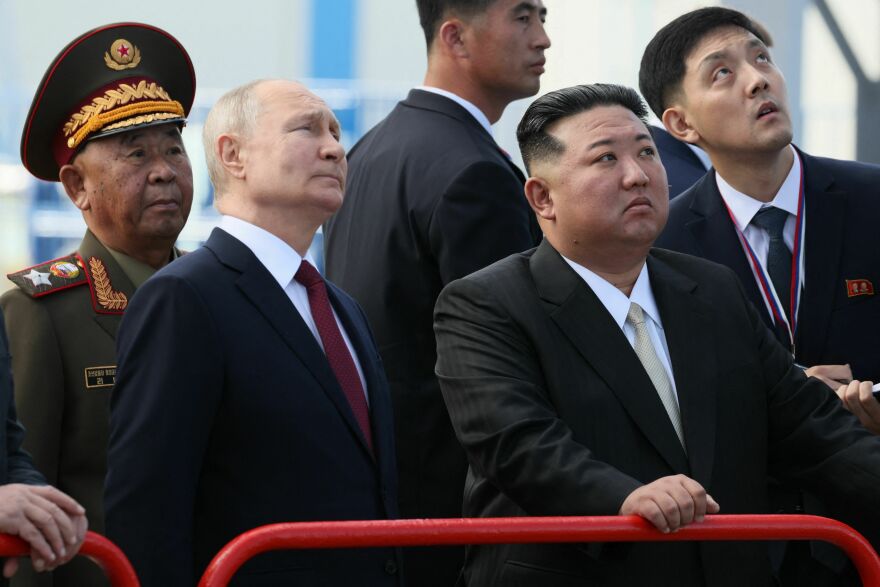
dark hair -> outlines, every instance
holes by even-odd
[[[469,19],[478,14],[485,12],[496,0],[416,0],[421,25],[426,39],[427,47],[430,48],[438,29],[444,20],[450,13],[465,19]]]
[[[564,152],[565,144],[547,132],[548,127],[557,121],[600,106],[621,106],[631,111],[643,122],[647,124],[647,109],[636,91],[628,87],[611,84],[591,84],[574,86],[551,92],[535,100],[527,109],[517,128],[517,137],[523,160],[529,173],[533,161],[558,156]]]
[[[693,49],[711,32],[717,29],[727,27],[739,27],[753,34],[768,47],[772,42],[763,26],[752,21],[749,17],[738,11],[721,7],[707,7],[684,14],[663,27],[648,44],[642,57],[639,74],[639,87],[643,96],[655,114],[660,118],[674,93],[678,91],[685,74],[685,61]]]

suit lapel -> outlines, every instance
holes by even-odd
[[[834,190],[834,177],[814,158],[800,152],[804,167],[806,226],[805,243],[805,286],[801,303],[799,307],[796,347],[810,356],[821,356],[831,315],[830,309],[833,305],[835,288],[841,287],[839,268],[847,205],[846,193]],[[812,343],[821,347],[805,349]]]
[[[673,471],[687,472],[688,464],[683,450],[663,405],[643,367],[625,336],[595,294],[567,264],[545,239],[531,258],[531,268],[540,297],[549,304],[548,311],[555,323],[618,399],[633,420]]]
[[[711,320],[712,308],[696,294],[696,283],[684,276],[653,256],[649,256],[648,265],[652,288],[660,313],[673,370],[682,418],[688,459],[692,476],[706,487],[709,487],[714,459],[716,420],[716,399],[713,382],[716,364],[714,352],[713,329]],[[699,360],[694,360],[695,349],[699,350]]]
[[[711,170],[696,185],[691,211],[697,217],[685,225],[690,230],[698,246],[700,256],[731,268],[737,275],[744,287],[747,296],[757,309],[768,327],[775,330],[775,325],[768,311],[741,243],[737,235],[736,229],[727,211],[716,183],[715,171]]]
[[[364,449],[368,451],[366,443],[349,405],[321,348],[311,332],[279,284],[246,246],[236,239],[220,229],[215,228],[205,246],[215,252],[220,261],[242,273],[235,284],[262,315],[316,380]]]

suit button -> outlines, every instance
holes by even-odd
[[[395,561],[390,559],[386,561],[384,568],[385,572],[390,575],[394,575],[397,573],[398,569],[397,565]]]

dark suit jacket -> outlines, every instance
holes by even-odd
[[[396,424],[402,517],[459,517],[466,466],[464,454],[455,439],[434,373],[436,354],[431,313],[442,286],[508,255],[534,247],[541,235],[523,193],[524,178],[491,137],[467,111],[448,98],[415,89],[385,119],[362,138],[349,154],[349,177],[343,206],[325,228],[326,271],[329,278],[360,302],[373,328],[391,386]],[[412,563],[421,567],[407,576],[418,585],[450,585],[454,580],[461,556],[442,562],[436,560]]]
[[[36,470],[30,457],[21,447],[24,436],[24,429],[18,420],[15,407],[11,366],[11,361],[8,342],[3,324],[3,315],[0,311],[0,421],[4,422],[4,432],[0,436],[0,484],[19,483],[34,485],[42,485],[46,483],[45,478]]]
[[[801,301],[795,345],[796,361],[805,365],[850,363],[855,378],[880,381],[880,199],[880,166],[814,157],[801,153],[804,168],[806,217],[804,290]],[[739,276],[748,297],[755,305],[765,324],[774,327],[718,189],[713,170],[688,191],[672,202],[667,226],[657,241],[657,246],[699,256],[728,266]],[[849,297],[846,280],[867,279],[873,284],[876,294]],[[777,330],[778,340],[788,345],[788,336],[784,330]]]
[[[673,198],[686,190],[706,174],[707,169],[700,158],[684,143],[676,139],[665,129],[655,125],[649,125],[649,129],[656,145],[663,165],[666,171],[669,185],[669,197]]]
[[[800,480],[835,497],[858,502],[867,515],[880,515],[875,485],[880,481],[880,440],[866,432],[827,387],[793,367],[790,355],[772,338],[729,269],[698,259],[654,248],[648,259],[651,284],[662,319],[680,401],[687,453],[683,450],[659,398],[634,351],[595,294],[546,241],[534,251],[510,257],[447,287],[438,300],[435,326],[438,342],[438,376],[457,434],[468,453],[470,466],[464,513],[469,516],[614,515],[634,488],[664,476],[684,473],[702,484],[727,514],[767,512],[767,473]],[[760,543],[705,543],[615,545],[519,545],[470,548],[465,572],[470,586],[525,585],[765,585],[771,582],[765,547]]]
[[[204,247],[166,267],[138,289],[127,310],[118,335],[119,371],[111,401],[110,440],[105,498],[107,534],[130,557],[144,587],[192,586],[216,552],[236,535],[260,525],[287,521],[381,519],[396,516],[396,481],[390,401],[381,365],[363,314],[352,300],[328,282],[328,293],[358,355],[367,382],[376,459],[371,456],[349,406],[320,347],[278,283],[244,244],[216,228]],[[293,551],[258,557],[239,572],[237,585],[399,585],[396,551],[386,548],[355,551]]]

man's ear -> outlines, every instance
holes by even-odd
[[[91,208],[85,184],[85,179],[83,169],[75,162],[62,166],[59,172],[59,179],[67,195],[74,205],[82,211],[86,211]]]
[[[216,155],[220,163],[229,175],[238,179],[243,179],[246,177],[245,166],[245,159],[242,152],[242,142],[238,135],[230,134],[220,134],[215,143]]]
[[[534,176],[528,178],[525,184],[525,195],[529,204],[538,217],[547,220],[555,220],[555,207],[550,192],[550,187],[546,180],[540,177]]]
[[[681,106],[674,106],[664,110],[661,120],[668,132],[677,139],[684,142],[692,144],[697,144],[700,139],[700,135],[696,129],[692,127],[685,111]]]
[[[443,22],[438,31],[435,42],[440,50],[445,54],[461,58],[468,57],[468,52],[466,48],[464,40],[465,32],[465,23],[455,17]]]

